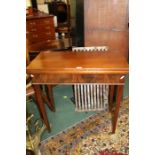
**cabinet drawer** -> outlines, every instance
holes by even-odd
[[[119,85],[124,85],[125,83],[125,75],[120,75],[96,74],[64,74],[37,74],[33,76],[32,81],[34,84],[39,83],[44,84],[48,83],[49,84],[77,84],[82,83],[84,84],[89,83],[93,84],[96,83],[101,84],[105,84],[114,85],[112,84]]]
[[[54,39],[55,37],[55,35],[50,31],[45,31],[47,32],[43,32],[37,33],[38,32],[33,33],[29,33],[28,36],[29,42],[31,43],[35,43],[39,41],[42,41],[50,39]]]
[[[54,18],[44,18],[42,19],[37,19],[31,20],[26,22],[27,26],[27,28],[35,27],[36,26],[49,25],[53,25],[54,24],[53,19]]]
[[[39,31],[38,30],[36,26],[34,27],[32,27],[28,29],[27,30],[28,33],[35,32]]]
[[[53,23],[53,18],[42,18],[44,19],[39,19],[37,22],[37,24],[41,26],[42,25],[53,25],[54,21]]]
[[[53,33],[55,33],[54,27],[51,25],[40,25],[42,26],[38,25],[34,27],[29,27],[27,30],[28,33],[34,32],[38,32],[38,33],[42,32],[46,32],[51,31]]]
[[[40,34],[40,39],[41,37],[44,41],[44,38],[46,40],[51,39],[55,39],[55,34],[52,33],[54,32],[48,31]]]
[[[27,37],[29,41],[29,43],[34,43],[38,41],[40,37],[38,34],[39,33],[29,33],[28,32]]]
[[[55,40],[52,39],[52,40],[49,39],[47,40],[40,41],[36,43],[30,44],[29,49],[29,50],[35,52],[33,51],[44,50],[58,47],[55,45]]]
[[[38,27],[36,28],[38,32],[49,32],[49,31],[53,33],[54,34],[55,34],[55,30],[53,26],[51,25],[38,25],[40,26],[36,26]]]
[[[29,20],[31,21],[26,21],[26,29],[29,30],[35,28],[36,28],[37,24],[36,20]]]

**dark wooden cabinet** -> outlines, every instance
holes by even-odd
[[[49,43],[50,45],[53,39],[54,41],[55,37],[55,32],[53,16],[51,15],[42,14],[36,13],[35,15],[29,16],[26,19],[26,26],[27,38],[29,42],[29,50],[32,51],[36,51],[41,50],[49,46]]]

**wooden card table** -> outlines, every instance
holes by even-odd
[[[50,131],[50,127],[46,112],[45,111],[45,106],[40,96],[41,92],[40,85],[44,84],[48,86],[58,84],[65,85],[82,84],[96,84],[94,83],[108,85],[110,86],[109,99],[109,104],[110,110],[113,114],[113,123],[112,132],[115,133],[115,132],[120,105],[122,99],[123,93],[123,86],[125,83],[125,77],[128,73],[128,64],[125,57],[122,55],[118,55],[119,51],[98,52],[92,51],[94,52],[84,52],[62,51],[58,52],[50,51],[46,51],[40,53],[29,65],[27,68],[27,74],[31,74],[32,79],[32,83],[36,92],[36,97],[38,97],[38,105],[43,114],[43,119],[49,131]],[[112,106],[114,92],[114,86],[116,86],[116,104],[113,112]],[[52,94],[50,98],[52,103],[54,103]]]

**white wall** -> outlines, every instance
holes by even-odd
[[[46,4],[38,4],[38,10],[39,10],[45,13],[49,14],[48,7],[48,5]]]
[[[44,0],[37,0],[37,4],[44,4]]]
[[[26,8],[28,8],[28,7],[32,6],[31,1],[32,0],[26,0]]]

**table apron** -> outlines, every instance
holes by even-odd
[[[113,85],[124,85],[125,83],[125,75],[121,74],[36,74],[32,76],[32,83],[35,84],[60,84],[64,85],[73,84],[89,84],[87,83],[93,84],[93,83]]]

